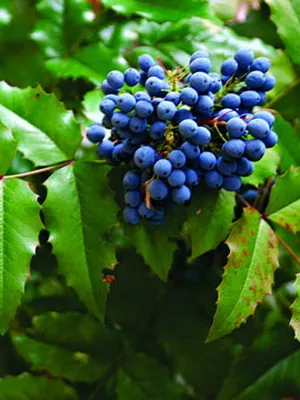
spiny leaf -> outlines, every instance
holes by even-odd
[[[191,258],[194,259],[206,252],[216,248],[226,237],[229,231],[234,214],[235,199],[233,193],[223,190],[218,191],[202,192],[196,193],[188,207],[188,217],[184,227],[185,234],[190,238],[192,250]]]
[[[161,0],[158,2],[154,0],[143,2],[136,0],[101,0],[105,7],[112,8],[115,12],[129,16],[133,14],[136,14],[145,18],[161,21],[170,20],[175,21],[179,19],[197,16],[204,18],[212,15],[207,0],[191,0],[188,2],[184,2],[177,0],[173,3],[171,8],[168,0]]]
[[[71,381],[80,382],[93,382],[106,374],[110,366],[108,363],[104,364],[99,362],[97,358],[93,358],[89,354],[81,352],[71,352],[61,347],[49,344],[30,338],[23,334],[12,334],[12,340],[14,345],[19,354],[28,362],[32,365],[32,369],[40,371],[46,370],[52,375],[56,377],[68,379]]]
[[[14,158],[15,152],[16,154],[17,143],[12,134],[10,129],[3,125],[0,120],[0,146],[1,150],[0,155],[0,175],[4,175],[7,171],[11,165]]]
[[[217,308],[213,323],[209,333],[207,341],[211,341],[228,334],[243,323],[248,317],[254,313],[256,306],[261,303],[266,294],[271,294],[271,287],[273,280],[273,274],[278,265],[278,241],[273,231],[256,210],[252,209],[246,209],[241,219],[234,223],[232,231],[226,243],[229,246],[230,252],[221,283],[218,289],[218,297]]]
[[[29,159],[37,165],[47,165],[57,163],[72,158],[81,140],[80,128],[71,111],[66,111],[61,103],[60,104],[53,94],[47,94],[40,88],[31,88],[23,89],[13,88],[3,82],[0,85],[0,118],[4,124],[10,128],[18,143],[18,149]]]
[[[266,0],[266,2],[269,6],[271,10],[271,18],[277,27],[278,33],[285,45],[288,53],[293,62],[300,65],[300,8],[297,4],[297,1],[289,0],[281,1],[283,0]]]
[[[107,182],[107,167],[99,163],[77,162],[55,172],[46,182],[48,192],[46,200],[43,206],[46,227],[50,232],[50,241],[53,245],[53,251],[57,258],[60,272],[65,275],[68,285],[74,288],[80,298],[91,312],[99,318],[103,318],[108,287],[103,281],[102,269],[110,267],[115,261],[115,245],[110,240],[109,232],[116,222],[117,209]]]
[[[294,284],[294,287],[297,294],[297,297],[295,301],[292,305],[291,308],[292,312],[292,316],[290,325],[291,325],[295,332],[295,337],[299,342],[300,340],[300,274],[299,272],[296,276],[296,280]]]
[[[85,0],[38,0],[37,9],[41,17],[38,21],[31,35],[32,39],[39,43],[46,57],[63,57],[67,53],[69,49],[78,44],[84,35],[84,26],[90,23],[94,16],[91,10],[91,5]]]
[[[40,400],[42,395],[43,400],[79,400],[75,390],[60,380],[49,379],[49,377],[33,376],[27,373],[17,376],[7,376],[0,380],[0,400]]]
[[[39,206],[36,200],[36,196],[30,190],[27,183],[18,179],[2,179],[0,182],[0,212],[1,216],[0,225],[0,334],[4,334],[14,316],[24,290],[25,283],[29,273],[30,260],[35,251],[35,247],[38,243],[38,235],[42,227],[39,216]]]
[[[268,207],[267,208],[266,213],[269,219],[277,223],[283,227],[297,233],[300,229],[300,167],[296,168],[292,166],[284,175],[278,177],[272,190]]]

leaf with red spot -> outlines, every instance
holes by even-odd
[[[300,340],[300,274],[299,272],[296,276],[296,280],[294,284],[294,287],[296,291],[297,295],[296,301],[292,304],[291,308],[292,312],[292,316],[290,325],[291,325],[295,332],[295,337],[299,342]]]
[[[246,209],[241,219],[234,223],[232,231],[226,243],[230,249],[230,253],[221,284],[218,288],[218,295],[217,308],[213,323],[209,333],[207,341],[211,341],[228,334],[245,322],[250,315],[253,315],[256,307],[263,300],[266,295],[271,293],[271,289],[274,271],[278,266],[278,241],[274,233],[266,221],[262,219],[260,215],[255,209]]]
[[[293,232],[300,231],[300,167],[296,168],[292,166],[286,173],[278,178],[272,190],[269,204],[265,213],[268,215],[268,219]]]

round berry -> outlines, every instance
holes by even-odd
[[[195,135],[192,136],[189,140],[193,143],[199,146],[202,145],[208,144],[211,140],[211,134],[209,130],[206,128],[201,126],[197,128]]]
[[[149,185],[148,186],[149,193],[152,199],[153,198],[155,200],[164,200],[168,195],[168,188],[164,182],[158,179],[154,179],[156,180],[151,181]]]
[[[254,119],[249,122],[247,128],[249,133],[256,138],[261,139],[265,138],[269,133],[270,132],[270,128],[268,123],[264,120],[259,118],[255,119]]]
[[[234,175],[230,176],[224,176],[223,179],[223,183],[222,187],[227,190],[230,191],[238,191],[240,188],[242,184],[241,178],[237,175]]]
[[[125,93],[120,95],[117,101],[117,105],[120,110],[126,113],[127,113],[134,109],[135,105],[136,105],[136,101],[133,95],[132,95],[128,93]]]
[[[198,58],[197,58],[190,63],[190,71],[193,73],[200,72],[209,73],[211,68],[211,63],[209,58],[205,57],[200,57]]]
[[[120,71],[114,70],[107,75],[107,82],[111,87],[115,89],[119,89],[123,86],[124,82],[124,75]]]
[[[274,131],[270,131],[268,135],[267,136],[263,138],[263,141],[266,147],[266,148],[270,148],[275,146],[278,141],[278,136]]]
[[[254,169],[254,167],[253,163],[246,158],[244,157],[243,157],[238,160],[237,161],[237,168],[236,172],[238,175],[245,176],[249,176],[253,173]]]
[[[172,166],[171,162],[165,159],[160,159],[162,160],[158,160],[154,165],[154,167],[153,169],[155,174],[159,176],[160,177],[165,178],[169,176],[172,170]]]
[[[128,171],[125,175],[123,179],[123,184],[126,190],[131,190],[135,189],[139,187],[141,183],[141,180],[140,175],[137,174],[131,171]]]
[[[273,89],[276,84],[276,80],[274,76],[270,75],[266,75],[265,77],[265,81],[263,85],[260,89],[263,91],[268,91],[272,89]]]
[[[190,200],[191,196],[191,192],[189,188],[187,186],[183,185],[182,187],[176,188],[172,190],[172,197],[174,202],[180,204],[184,204],[188,202]]]
[[[156,77],[162,80],[165,78],[165,72],[161,66],[155,65],[151,67],[150,68],[148,71],[148,77]]]
[[[134,160],[137,166],[141,168],[146,168],[150,167],[154,164],[155,160],[155,152],[153,148],[149,146],[143,146],[136,150],[134,156]]]
[[[247,124],[240,118],[236,117],[231,119],[227,122],[227,130],[231,138],[238,138],[242,137],[245,133],[246,132]]]
[[[221,99],[222,106],[228,108],[234,109],[239,107],[241,103],[241,100],[239,95],[232,93],[230,93],[226,95]]]
[[[170,161],[174,168],[181,168],[185,165],[186,161],[186,157],[184,153],[182,151],[178,150],[174,150],[170,152],[168,156],[169,161]]]
[[[249,73],[246,78],[245,81],[247,85],[250,89],[258,89],[262,87],[265,81],[265,77],[263,73],[260,71],[253,71]]]
[[[168,178],[168,182],[171,187],[177,187],[181,186],[185,183],[186,177],[185,173],[181,170],[180,169],[176,169],[172,171]]]
[[[160,120],[168,120],[173,118],[176,112],[176,107],[173,102],[168,101],[164,101],[160,103],[157,108],[157,114]]]
[[[126,70],[124,74],[124,78],[125,82],[127,85],[132,87],[137,85],[138,84],[140,79],[140,75],[139,71],[134,68],[130,68]]]
[[[135,93],[134,96],[136,100],[136,101],[140,101],[143,100],[151,102],[151,98],[147,92],[143,91],[139,91]]]
[[[224,61],[221,67],[221,71],[222,75],[229,76],[229,77],[233,75],[234,75],[238,68],[238,64],[234,59],[231,59]]]
[[[127,191],[125,195],[125,204],[130,207],[138,207],[142,200],[142,196],[140,191],[138,190],[129,190],[131,191]]]
[[[150,135],[152,139],[157,140],[161,140],[164,138],[166,127],[166,123],[165,123],[161,121],[156,121],[151,125],[150,130]]]
[[[246,107],[253,107],[259,104],[260,102],[260,96],[257,92],[252,90],[250,90],[243,92],[240,96],[242,105],[243,105]]]
[[[162,80],[156,77],[151,77],[146,80],[145,86],[150,96],[158,96],[160,93],[163,87],[163,85]]]
[[[190,63],[194,61],[195,59],[200,58],[209,58],[209,53],[205,50],[201,50],[194,52],[190,58]]]
[[[169,101],[175,104],[176,106],[179,105],[179,104],[181,100],[181,94],[178,92],[172,91],[174,92],[171,92],[167,93],[167,94],[165,98],[166,101]]]
[[[207,151],[200,154],[199,159],[199,163],[201,167],[202,168],[206,170],[210,170],[214,169],[215,166],[217,161],[216,158],[216,156],[212,153]]]
[[[190,82],[189,82],[191,87],[195,89],[198,93],[201,93],[207,90],[209,86],[210,82],[210,78],[209,77],[206,73],[201,72],[197,72],[191,75]]]
[[[235,54],[234,58],[237,63],[238,63],[238,67],[242,70],[245,70],[250,66],[254,59],[254,55],[252,51],[248,49],[239,49]]]
[[[130,118],[127,114],[120,112],[115,112],[112,116],[111,121],[113,126],[114,126],[117,128],[125,128],[128,124],[130,120]]]
[[[104,158],[110,157],[114,148],[114,144],[109,140],[103,140],[98,146],[97,151],[100,157],[106,157]]]
[[[110,99],[104,98],[101,102],[99,107],[101,112],[108,116],[111,116],[113,113],[116,107],[116,102]]]
[[[130,130],[135,133],[140,133],[144,132],[147,128],[147,120],[142,118],[136,117],[138,116],[134,116],[130,119],[129,126]]]
[[[138,210],[139,215],[143,218],[148,219],[149,219],[153,217],[155,213],[156,212],[152,209],[149,209],[146,204],[147,203],[143,202],[139,205]]]
[[[139,56],[138,61],[138,63],[141,69],[146,72],[155,64],[154,60],[151,56],[147,54],[142,54],[144,55]]]
[[[186,177],[185,184],[189,187],[197,186],[199,183],[199,178],[195,170],[190,168],[186,168],[184,172]]]
[[[251,65],[251,70],[254,71],[256,70],[265,73],[270,69],[271,65],[269,60],[265,57],[259,57],[254,59]]]
[[[137,224],[140,220],[140,216],[136,208],[126,207],[125,208],[123,212],[123,217],[126,222],[132,224]]]
[[[187,158],[191,160],[196,158],[199,156],[200,152],[199,146],[193,144],[187,141],[183,143],[180,148],[182,152],[186,155]]]
[[[232,139],[222,145],[222,154],[224,158],[230,160],[233,158],[240,158],[244,154],[245,148],[245,142],[239,139]]]
[[[218,172],[214,170],[210,171],[209,171],[204,174],[204,180],[207,186],[213,188],[219,188],[221,187],[223,183],[223,179],[222,175]]]
[[[252,161],[257,161],[261,159],[265,152],[266,148],[265,144],[260,140],[258,139],[254,139],[246,142],[246,146],[245,151],[246,156]]]
[[[192,106],[196,104],[198,100],[198,95],[197,91],[190,87],[186,87],[188,88],[184,88],[181,93],[181,99],[182,103],[187,105]]]
[[[105,130],[102,126],[97,124],[93,124],[87,129],[86,134],[88,139],[93,143],[97,143],[101,142],[104,138],[105,136]]]
[[[141,100],[136,103],[136,107],[135,108],[137,116],[141,118],[147,118],[153,113],[154,109],[151,103],[145,100]]]
[[[271,129],[272,128],[275,121],[275,117],[269,112],[265,111],[259,111],[253,115],[253,119],[257,119],[257,118],[265,120],[269,125]]]
[[[179,127],[179,131],[183,137],[188,138],[192,138],[195,134],[197,132],[198,126],[196,122],[192,120],[188,119],[187,119],[180,122]]]
[[[235,161],[229,161],[225,160],[222,156],[218,158],[217,163],[217,168],[218,170],[222,175],[229,176],[233,175],[236,172],[237,168],[237,162]]]
[[[200,95],[197,104],[195,105],[195,109],[197,113],[204,115],[202,116],[207,116],[207,117],[212,115],[212,111],[214,104],[213,100],[207,95]]]

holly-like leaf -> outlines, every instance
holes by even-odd
[[[0,380],[0,400],[18,400],[22,399],[27,400],[40,400],[42,395],[44,400],[79,400],[75,390],[62,381],[58,380],[49,379],[49,377],[35,376],[25,373],[18,376],[7,376]]]
[[[271,9],[271,18],[277,27],[278,33],[285,44],[288,53],[293,62],[300,65],[300,11],[299,2],[291,0],[286,0],[283,2],[280,0],[265,0]]]
[[[102,42],[95,44],[83,47],[75,53],[70,58],[54,58],[46,62],[46,67],[56,76],[60,78],[84,78],[90,81],[96,85],[102,82],[106,77],[107,73],[114,69],[123,70],[126,68],[127,64],[124,58],[117,52],[107,47]]]
[[[262,159],[254,164],[254,170],[253,174],[247,177],[242,178],[244,184],[249,184],[257,186],[265,182],[267,178],[274,177],[280,164],[281,158],[278,149],[278,152],[276,147],[275,149],[268,149],[266,153]]]
[[[37,165],[47,165],[57,163],[72,158],[81,140],[80,128],[71,111],[66,111],[61,103],[60,104],[53,94],[46,94],[40,87],[23,89],[13,88],[3,82],[0,85],[0,118],[4,124],[12,130],[14,136],[18,143],[18,149],[29,159]]]
[[[64,57],[72,47],[77,46],[84,37],[85,29],[85,25],[90,24],[93,20],[95,16],[91,9],[91,4],[85,0],[58,0],[54,1],[50,0],[38,0],[37,9],[41,17],[35,26],[31,36],[32,39],[39,43],[46,57]]]
[[[0,155],[0,175],[1,175],[5,174],[11,165],[13,161],[16,151],[17,143],[12,134],[10,129],[3,125],[0,120],[0,146],[1,150]]]
[[[80,298],[91,312],[102,320],[105,309],[106,296],[108,291],[108,284],[103,282],[102,269],[110,267],[115,261],[115,245],[110,239],[110,230],[116,222],[117,207],[113,199],[107,180],[107,167],[101,163],[83,162],[77,162],[55,172],[46,182],[47,191],[47,197],[43,206],[46,227],[50,232],[49,240],[53,245],[53,250],[58,262],[59,271],[65,275],[68,285],[74,288]]]
[[[296,276],[296,280],[294,284],[294,287],[297,294],[297,297],[295,301],[292,305],[291,307],[292,313],[291,323],[290,323],[295,332],[295,338],[300,341],[300,274],[299,272]]]
[[[298,150],[298,146],[300,139],[300,132],[296,131],[289,122],[283,119],[284,118],[277,117],[274,126],[274,131],[279,135],[279,141],[276,148],[278,148],[282,156],[282,160],[281,167],[285,170],[291,166],[291,165],[298,166],[300,165],[300,155]],[[294,103],[293,101],[290,103]],[[269,149],[267,153],[270,151]]]
[[[163,21],[167,20],[172,21],[176,21],[180,19],[187,18],[194,16],[205,18],[212,15],[208,2],[205,0],[192,0],[188,2],[184,2],[176,0],[170,8],[169,0],[162,0],[158,1],[152,0],[146,2],[135,0],[102,0],[102,4],[106,7],[112,9],[116,12],[128,16],[136,14],[145,18],[159,21]]]
[[[193,259],[198,257],[208,251],[215,249],[226,237],[230,229],[230,226],[234,215],[235,197],[233,193],[224,190],[216,191],[203,192],[199,190],[198,195],[195,193],[191,203],[188,207],[188,217],[184,227],[185,234],[190,238],[192,252],[191,257]]]
[[[269,219],[277,223],[283,227],[297,233],[300,229],[300,220],[299,216],[300,214],[300,167],[296,168],[292,166],[284,175],[278,177],[272,190],[268,207],[267,208],[266,213]]]
[[[110,367],[109,363],[101,363],[98,359],[93,357],[86,353],[78,351],[76,352],[72,352],[60,347],[50,344],[45,343],[29,337],[23,334],[12,334],[12,341],[17,351],[26,361],[30,363],[33,370],[42,371],[46,370],[53,376],[67,379],[71,381],[80,382],[93,382],[105,375]]]
[[[30,260],[34,253],[35,247],[38,243],[38,235],[42,227],[39,216],[39,206],[36,200],[36,196],[30,190],[27,183],[18,179],[2,179],[0,182],[0,206],[1,212],[0,235],[0,305],[0,334],[4,334],[14,316],[24,290],[25,283],[29,273]]]
[[[230,252],[221,283],[218,289],[218,295],[217,308],[213,323],[209,333],[207,341],[211,341],[221,337],[229,333],[240,326],[249,316],[254,314],[256,306],[261,303],[266,294],[270,294],[273,280],[273,275],[275,270],[278,266],[278,242],[274,233],[266,221],[264,221],[256,210],[252,209],[246,209],[242,217],[236,222],[233,225],[232,231],[226,243],[229,246]]]

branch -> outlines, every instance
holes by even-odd
[[[38,174],[45,172],[51,171],[57,169],[58,169],[71,164],[73,160],[69,160],[65,162],[60,164],[50,166],[38,169],[39,170],[30,171],[22,173],[4,176],[3,175],[2,179],[21,178]]]

